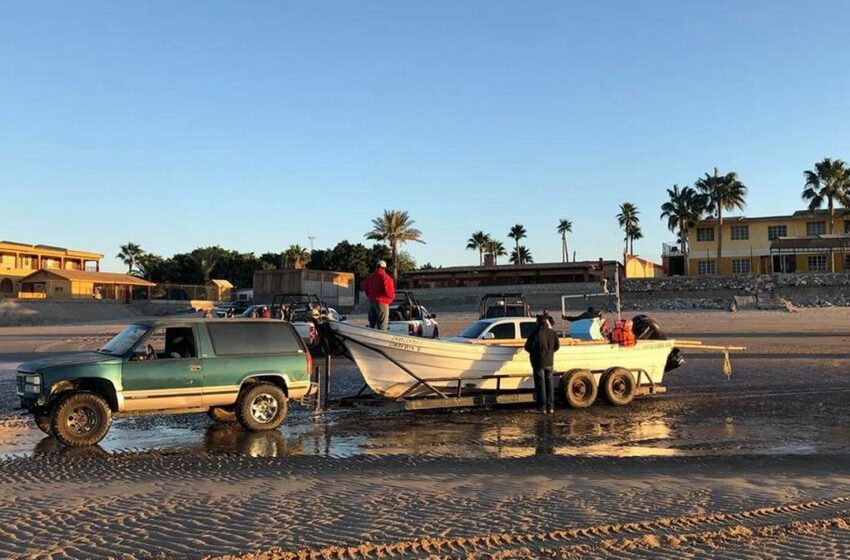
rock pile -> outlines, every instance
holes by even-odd
[[[850,273],[822,274],[813,274],[794,273],[790,274],[756,275],[736,275],[723,277],[713,276],[683,277],[673,277],[649,279],[634,279],[622,281],[621,292],[692,291],[721,290],[729,290],[745,294],[754,294],[786,287],[850,287]]]
[[[741,275],[725,277],[708,276],[694,277],[676,277],[652,279],[637,279],[624,281],[620,287],[625,309],[641,310],[646,309],[678,310],[701,309],[717,309],[730,310],[742,308],[740,303],[742,299],[755,302],[751,308],[791,310],[795,307],[850,307],[850,274],[796,274],[757,275]]]

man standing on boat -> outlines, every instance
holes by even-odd
[[[388,330],[389,314],[389,304],[395,299],[395,287],[393,278],[386,271],[387,264],[384,260],[380,260],[374,272],[367,277],[363,284],[363,290],[369,300],[370,304],[368,315],[369,327],[381,330]]]
[[[541,413],[554,413],[554,391],[553,382],[554,354],[559,348],[559,340],[556,332],[552,329],[548,320],[544,315],[537,315],[537,326],[526,340],[524,348],[529,354],[531,364],[533,371],[535,391],[535,398],[538,409]]]

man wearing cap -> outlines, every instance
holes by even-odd
[[[394,280],[386,271],[387,264],[384,260],[380,260],[375,270],[363,283],[363,289],[370,302],[370,306],[368,316],[369,327],[381,330],[388,330],[389,312],[389,304],[395,299],[395,291]]]

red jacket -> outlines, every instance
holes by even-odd
[[[363,290],[370,302],[375,302],[388,305],[395,299],[395,288],[393,278],[382,268],[378,268],[363,282]]]

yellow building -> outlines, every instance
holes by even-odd
[[[21,285],[20,297],[40,299],[48,298],[71,299],[110,299],[128,302],[133,299],[133,290],[138,289],[144,293],[145,299],[150,299],[150,290],[156,285],[146,280],[132,276],[116,273],[55,269],[51,270],[42,269],[27,276],[20,281]]]
[[[84,271],[88,270],[99,271],[99,265],[103,255],[98,253],[79,251],[63,248],[44,245],[32,245],[7,241],[0,241],[0,296],[15,296],[21,289],[20,280],[40,269],[51,269]]]
[[[702,220],[688,230],[689,250],[687,257],[687,275],[692,276],[704,275],[761,274],[801,272],[850,272],[850,209],[836,209],[832,227],[833,234],[829,234],[830,228],[830,218],[827,211],[799,211],[786,216],[724,218],[723,230],[719,233],[717,219]],[[717,263],[717,235],[722,235],[722,259]]]
[[[663,267],[660,265],[634,255],[625,255],[625,277],[628,279],[653,278],[664,277]]]
[[[234,287],[229,281],[221,279],[210,279],[206,285],[206,299],[212,301],[223,301],[230,300],[232,291]]]

